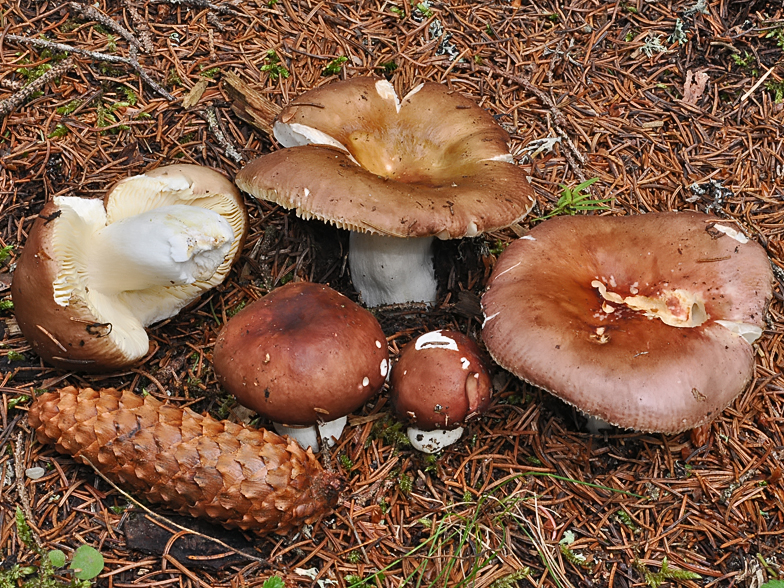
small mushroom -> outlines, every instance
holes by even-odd
[[[419,84],[401,100],[387,80],[362,77],[322,86],[299,97],[282,111],[273,125],[275,138],[286,148],[261,157],[245,166],[236,176],[236,185],[253,196],[279,204],[306,219],[314,218],[351,231],[349,261],[353,283],[367,306],[411,302],[435,302],[436,292],[432,246],[434,238],[451,239],[474,236],[515,223],[527,214],[535,200],[524,169],[517,166],[507,147],[509,137],[492,116],[468,98],[437,83]]]
[[[412,444],[417,450],[429,453],[435,453],[459,440],[466,422],[482,413],[487,407],[491,398],[492,388],[490,375],[477,344],[463,333],[446,330],[438,330],[421,335],[404,347],[390,377],[391,400],[394,411],[401,420],[410,424],[406,432]]]
[[[384,386],[389,369],[389,359],[385,336],[374,316],[341,294],[325,285],[300,282],[286,284],[246,307],[225,324],[218,337],[213,356],[214,369],[219,383],[245,406],[272,420],[277,431],[294,437],[304,446],[318,448],[320,437],[339,438],[348,414],[360,407]],[[321,436],[314,427],[321,423]]]
[[[764,331],[766,309],[772,295],[773,275],[764,249],[733,227],[733,222],[704,214],[685,212],[618,217],[563,217],[545,221],[509,246],[500,256],[482,300],[485,318],[481,337],[495,361],[518,377],[549,391],[586,414],[621,427],[649,432],[675,433],[710,423],[748,384],[754,372],[754,342]]]
[[[33,227],[16,268],[11,289],[17,321],[26,339],[44,360],[60,368],[87,371],[104,371],[124,367],[146,356],[150,345],[144,327],[172,316],[206,290],[222,282],[239,253],[246,233],[247,217],[241,195],[234,185],[220,173],[196,165],[173,165],[121,180],[103,200],[74,197],[56,197],[45,205]]]

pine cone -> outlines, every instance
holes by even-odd
[[[159,401],[149,396],[142,398],[130,392],[110,388],[99,391],[67,387],[57,392],[47,393],[36,398],[29,410],[29,422],[35,428],[40,442],[55,444],[57,450],[85,463],[89,462],[119,486],[178,512],[261,534],[272,531],[283,532],[294,526],[314,520],[335,506],[344,481],[339,475],[324,471],[310,450],[306,452],[296,442],[262,429],[255,429],[206,416]]]

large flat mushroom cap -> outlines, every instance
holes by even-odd
[[[437,83],[421,84],[400,101],[388,81],[371,78],[357,78],[321,87],[303,95],[281,112],[275,124],[276,137],[288,148],[261,157],[246,165],[235,178],[238,186],[255,197],[275,202],[307,218],[316,218],[350,230],[402,237],[460,238],[511,225],[526,215],[535,201],[524,170],[515,165],[507,147],[508,135],[486,111],[467,98]]]
[[[485,318],[482,336],[489,352],[501,366],[530,383],[548,390],[585,413],[622,427],[651,432],[675,433],[710,422],[746,387],[754,372],[754,350],[750,342],[762,333],[766,308],[772,294],[773,277],[766,254],[759,245],[746,239],[732,223],[712,216],[689,212],[652,214],[624,217],[561,217],[541,223],[525,237],[512,243],[499,259],[482,300]]]

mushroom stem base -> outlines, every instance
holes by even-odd
[[[414,448],[422,452],[430,454],[436,453],[448,446],[457,442],[462,436],[464,429],[463,427],[458,427],[454,429],[448,430],[439,429],[431,431],[426,431],[410,426],[407,430],[408,437]]]
[[[345,416],[317,426],[292,426],[274,422],[273,426],[276,432],[281,435],[287,435],[295,440],[305,449],[312,448],[316,452],[320,451],[321,446],[319,434],[323,438],[327,438],[327,444],[330,448],[335,445],[336,441],[340,437],[347,422],[347,417]]]
[[[352,232],[350,238],[349,265],[354,286],[361,295],[363,301],[368,307],[413,302],[422,302],[433,304],[436,299],[437,284],[433,263],[433,237],[413,238],[388,237],[369,233]]]

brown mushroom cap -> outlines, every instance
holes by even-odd
[[[490,115],[471,100],[437,83],[425,83],[399,101],[388,81],[371,78],[353,78],[307,92],[283,110],[276,121],[276,135],[304,129],[321,133],[315,138],[309,134],[303,141],[322,143],[295,146],[260,157],[243,168],[236,177],[238,187],[258,198],[275,202],[305,218],[316,218],[346,229],[390,236],[460,238],[511,225],[525,216],[535,201],[524,170],[514,164],[507,146],[509,136]]]
[[[423,334],[404,347],[390,377],[391,401],[394,409],[399,418],[411,423],[421,430],[450,429],[463,425],[466,420],[483,412],[489,404],[492,392],[491,379],[480,350],[475,342],[462,333],[446,330],[441,330]]]
[[[508,247],[499,259],[482,300],[486,320],[481,334],[489,352],[502,367],[531,383],[549,391],[584,412],[618,426],[649,432],[677,433],[713,420],[749,383],[754,369],[754,348],[740,333],[753,340],[765,326],[764,317],[772,292],[772,274],[766,254],[758,244],[749,241],[729,222],[709,215],[688,212],[619,217],[561,217],[544,222]]]
[[[110,192],[104,201],[72,197],[55,199],[45,205],[33,227],[17,264],[11,289],[16,317],[22,332],[33,348],[45,361],[60,368],[84,371],[106,371],[126,366],[142,358],[148,351],[149,343],[144,327],[173,315],[207,289],[223,281],[245,238],[247,221],[244,204],[238,190],[229,180],[217,172],[194,165],[178,165],[161,168],[122,180]],[[116,295],[104,295],[92,288],[85,278],[89,273],[85,260],[91,251],[89,236],[110,224],[162,207],[185,204],[216,212],[231,225],[234,237],[222,263],[210,278],[186,284],[123,291]]]
[[[384,385],[389,366],[388,351],[384,334],[374,316],[341,294],[324,285],[302,282],[287,284],[249,305],[228,321],[218,336],[213,357],[214,369],[219,382],[226,390],[235,395],[240,403],[277,422],[289,425],[313,425],[319,420],[330,421],[346,415],[360,407]]]

